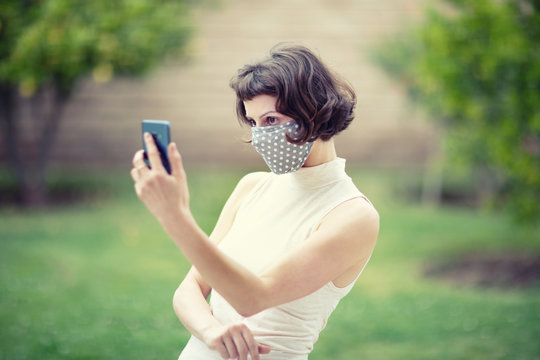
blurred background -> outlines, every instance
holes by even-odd
[[[183,155],[190,184],[192,210],[204,231],[210,232],[234,184],[248,171],[266,170],[264,163],[245,141],[250,130],[238,124],[234,111],[234,95],[228,84],[238,67],[266,56],[273,45],[286,40],[306,45],[355,88],[358,99],[356,118],[348,130],[336,137],[336,146],[357,186],[375,203],[381,215],[381,232],[374,256],[350,295],[342,301],[315,347],[311,359],[540,359],[540,300],[540,5],[535,0],[277,0],[272,2],[253,0],[160,1],[136,0],[78,2],[61,0],[6,0],[0,3],[0,320],[0,359],[32,359],[175,358],[190,336],[172,313],[171,296],[190,266],[135,197],[129,173],[133,153],[141,147],[140,122],[144,119],[170,120],[173,138]]]

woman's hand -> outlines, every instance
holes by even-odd
[[[247,360],[249,354],[252,360],[259,360],[260,358],[259,354],[268,354],[272,350],[268,346],[257,343],[248,327],[244,324],[236,324],[227,327],[225,326],[213,329],[206,335],[204,340],[207,346],[211,349],[219,352],[223,359],[234,359]]]
[[[186,177],[180,154],[177,149],[175,143],[168,144],[168,154],[171,167],[171,175],[169,175],[163,166],[159,152],[153,138],[149,133],[144,133],[144,139],[148,152],[151,169],[146,166],[143,157],[144,150],[139,151],[134,155],[132,163],[134,167],[130,173],[135,183],[134,185],[136,193],[139,198],[146,206],[153,215],[162,223],[167,220],[172,220],[180,214],[189,212],[189,195]]]

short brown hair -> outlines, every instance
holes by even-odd
[[[239,120],[243,123],[251,124],[246,116],[244,101],[248,101],[259,95],[268,95],[277,97],[276,111],[292,118],[299,123],[300,128],[294,139],[288,138],[291,143],[304,143],[319,138],[324,141],[328,140],[338,133],[346,129],[354,117],[353,111],[356,103],[356,96],[350,85],[339,79],[324,65],[320,59],[304,46],[285,44],[278,44],[271,49],[269,57],[254,64],[249,64],[239,69],[237,75],[231,79],[230,86],[235,90],[237,98],[236,109]]]

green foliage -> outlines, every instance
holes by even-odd
[[[535,0],[513,1],[479,0],[445,0],[438,9],[429,9],[424,23],[420,27],[388,41],[375,51],[375,59],[391,74],[400,80],[409,91],[412,98],[428,109],[434,118],[440,121],[448,132],[450,149],[460,162],[468,164],[470,168],[488,175],[495,184],[495,194],[502,204],[507,205],[520,220],[534,221],[540,219],[540,96],[540,4]]]
[[[23,95],[30,96],[43,84],[53,84],[64,92],[69,92],[80,76],[91,73],[96,81],[107,81],[116,73],[138,74],[146,70],[169,53],[182,49],[185,44],[191,28],[188,19],[188,0],[117,0],[113,1],[105,0],[79,1],[71,0],[5,0],[0,3],[0,83],[15,85]]]

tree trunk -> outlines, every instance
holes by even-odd
[[[24,169],[19,146],[19,140],[16,121],[17,98],[16,89],[12,86],[0,84],[0,120],[4,127],[3,133],[5,150],[4,149],[8,162],[8,169],[18,187],[16,197],[20,200],[21,187],[24,177]]]
[[[421,200],[424,205],[435,207],[439,207],[442,199],[443,175],[443,170],[445,158],[445,150],[444,137],[445,135],[442,128],[438,126],[436,134],[436,138],[432,138],[430,142],[430,154],[426,162],[423,175]]]
[[[9,160],[9,169],[15,179],[19,195],[19,199],[23,205],[37,207],[42,206],[48,203],[48,191],[46,181],[46,170],[50,159],[50,155],[67,97],[53,87],[40,90],[30,99],[21,99],[15,88],[3,86],[1,94],[3,112],[2,116],[5,127],[5,135],[6,153]],[[41,131],[36,139],[32,139],[32,144],[26,141],[18,126],[26,115],[29,124],[41,127]],[[26,103],[25,106],[21,107],[21,103]],[[49,90],[52,94],[46,94]]]

